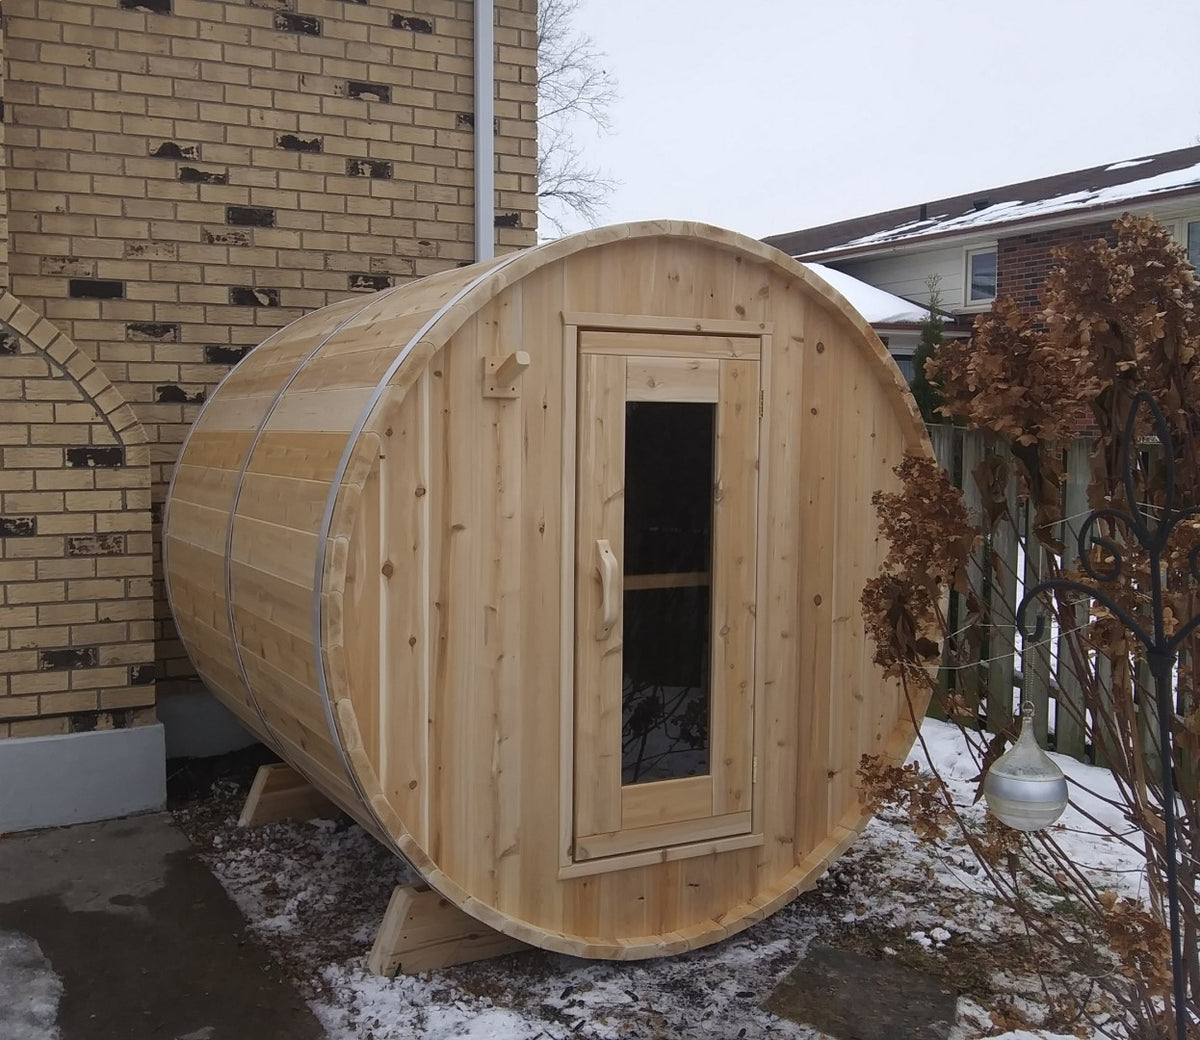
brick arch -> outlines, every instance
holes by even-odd
[[[50,735],[154,721],[154,630],[149,446],[144,428],[108,377],[62,331],[7,292],[0,294],[0,599],[0,737]]]

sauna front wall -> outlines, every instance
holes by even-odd
[[[863,753],[902,758],[913,737],[906,703],[873,666],[857,599],[884,555],[870,499],[903,455],[929,449],[899,375],[865,322],[813,274],[764,245],[701,225],[655,223],[604,229],[312,313],[259,346],[213,396],[189,438],[175,477],[166,520],[166,569],[176,622],[201,676],[241,721],[454,902],[486,924],[538,946],[584,956],[638,959],[709,944],[765,916],[810,885],[867,821],[857,797],[856,772]],[[707,747],[680,775],[632,779],[622,751],[630,661],[643,659],[633,612],[640,601],[706,604]],[[653,538],[625,526],[626,515],[667,515],[655,483],[668,478],[692,488],[711,481],[703,554],[659,568],[639,562]],[[675,430],[680,462],[652,470]],[[713,444],[691,478],[689,440]],[[529,367],[510,364],[499,388],[493,374],[521,351]]]

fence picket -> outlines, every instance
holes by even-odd
[[[1017,482],[1013,471],[1011,454],[1006,445],[992,444],[992,451],[1008,465],[1009,473],[1006,490],[1006,500],[1012,522],[1002,521],[991,536],[988,583],[987,669],[987,692],[986,715],[988,729],[993,732],[1002,732],[1013,727],[1014,676],[1016,653],[1014,620],[1017,604],[1017,584],[1018,544],[1016,529],[1017,505]]]
[[[961,476],[959,485],[962,490],[968,515],[972,523],[982,526],[982,497],[973,475],[974,470],[984,457],[984,436],[981,430],[961,430]],[[964,666],[961,661],[969,656],[960,652],[959,660],[955,662],[956,686],[964,695],[972,711],[978,711],[985,682],[981,666]],[[973,554],[968,566],[968,580],[980,604],[984,603],[983,591],[985,583],[986,547],[981,545]],[[960,647],[973,641],[979,646],[982,641],[980,624],[985,620],[979,616],[968,626],[968,607],[960,601],[956,642]]]
[[[1036,643],[1030,638],[1023,642],[1021,654],[1022,700],[1030,699],[1035,706],[1034,731],[1039,743],[1045,746],[1048,736],[1051,663],[1051,636],[1048,627],[1041,641]],[[1044,579],[1048,572],[1044,550],[1037,538],[1035,527],[1036,510],[1027,501],[1023,506],[1025,551],[1023,582],[1026,590]],[[1033,617],[1026,620],[1032,626]]]
[[[1055,747],[1060,752],[1082,760],[1086,756],[1083,694],[1067,638],[1059,634],[1057,678],[1058,683],[1055,728]],[[1089,457],[1089,443],[1084,439],[1077,439],[1069,447],[1066,454],[1067,479],[1064,496],[1064,567],[1074,567],[1078,560],[1077,541],[1079,529],[1088,510],[1087,487],[1090,478]],[[1075,608],[1075,628],[1084,625],[1088,618],[1088,604],[1080,603]],[[1077,651],[1081,644],[1074,640]]]

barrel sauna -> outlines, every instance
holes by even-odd
[[[172,483],[164,529],[165,574],[178,629],[200,677],[242,723],[457,906],[492,929],[546,949],[593,958],[647,958],[706,945],[760,920],[809,887],[865,825],[855,774],[865,752],[900,760],[915,737],[903,695],[874,668],[857,601],[885,552],[870,501],[904,453],[928,453],[928,442],[900,375],[866,322],[819,277],[778,251],[729,232],[693,223],[651,222],[600,229],[323,308],[276,332],[246,357],[208,401],[187,440]]]

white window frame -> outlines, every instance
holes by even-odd
[[[998,251],[997,244],[993,243],[964,249],[963,266],[963,297],[962,310],[967,311],[975,311],[988,310],[995,298],[995,294],[985,299],[971,299],[971,284],[972,262],[975,256],[991,253],[997,260],[996,267],[997,281],[998,283]]]
[[[1189,224],[1200,223],[1200,212],[1194,211],[1166,217],[1160,217],[1152,211],[1144,214],[1162,225],[1186,253],[1187,249],[1187,233]],[[1197,268],[1200,271],[1200,264],[1196,264]]]
[[[1173,233],[1176,239],[1181,245],[1186,255],[1188,248],[1188,229],[1190,224],[1200,224],[1200,213],[1194,213],[1183,216],[1178,220],[1176,229]],[[1200,270],[1200,256],[1193,262],[1197,270]]]

